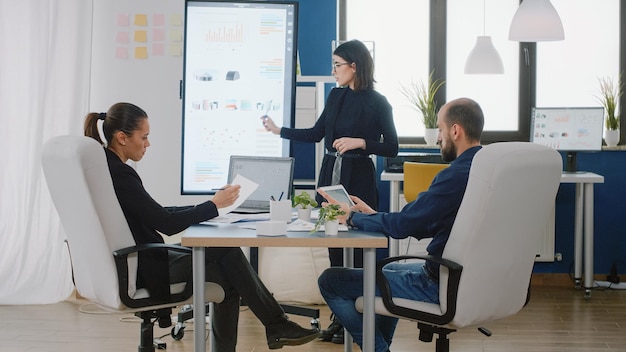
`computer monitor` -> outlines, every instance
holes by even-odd
[[[233,212],[248,213],[258,213],[269,212],[270,203],[270,199],[290,199],[293,180],[294,157],[265,157],[232,155],[230,159],[228,177],[228,183],[231,183],[238,174],[258,184],[258,188]]]
[[[530,136],[530,142],[545,145],[566,153],[565,172],[577,172],[576,152],[590,152],[601,151],[602,146],[603,134],[604,108],[600,107],[572,107],[568,108],[558,107],[550,107],[546,108],[536,107],[532,109]]]

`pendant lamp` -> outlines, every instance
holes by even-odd
[[[504,69],[503,64],[500,56],[493,44],[490,36],[485,36],[485,0],[483,0],[483,36],[477,36],[476,43],[466,60],[464,72],[466,74],[504,74]]]
[[[515,14],[512,20],[509,33],[509,40],[523,42],[554,41],[564,40],[564,31],[562,22],[556,10],[549,0],[523,0]]]

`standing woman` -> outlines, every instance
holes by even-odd
[[[322,113],[313,127],[305,129],[296,129],[277,126],[269,116],[262,116],[263,124],[267,130],[283,138],[307,142],[319,142],[324,137],[326,153],[323,159],[317,187],[342,184],[350,195],[355,195],[376,209],[378,204],[377,175],[370,154],[388,157],[397,156],[399,146],[397,134],[393,119],[392,108],[385,97],[374,90],[374,63],[369,51],[363,43],[357,40],[351,40],[338,46],[332,54],[332,73],[339,87],[331,90]],[[330,326],[322,332],[322,340],[343,343],[343,327],[335,319]],[[343,266],[343,250],[339,248],[329,248],[330,266]],[[354,251],[354,267],[362,267],[362,248]],[[320,205],[323,199],[316,193],[316,199]]]
[[[148,139],[150,128],[147,115],[141,108],[129,103],[116,103],[105,113],[90,113],[85,117],[84,134],[105,145],[105,152],[116,195],[135,241],[138,245],[165,242],[160,234],[171,235],[179,233],[188,227],[218,216],[218,209],[232,205],[239,195],[240,185],[228,185],[214,195],[213,199],[194,206],[178,207],[163,207],[152,198],[143,187],[141,179],[134,169],[125,163],[129,160],[138,161],[142,159],[150,143]],[[223,287],[225,294],[224,300],[215,306],[213,313],[215,343],[214,350],[218,352],[236,352],[240,297],[244,300],[266,328],[267,343],[270,349],[281,348],[285,345],[299,345],[315,339],[319,334],[318,329],[306,329],[289,320],[280,306],[261,281],[239,247],[231,248],[206,248],[206,281],[216,283]],[[139,254],[137,287],[146,288],[154,297],[169,297],[169,284],[184,281],[193,274],[191,255],[163,251]],[[159,319],[159,325],[165,327],[171,324],[169,310]],[[97,125],[101,119],[106,144],[101,140]]]
[[[317,187],[338,184],[342,184],[351,195],[355,195],[377,208],[378,200],[377,177],[374,165],[370,157],[371,154],[389,157],[397,156],[398,149],[398,139],[392,115],[392,108],[385,97],[374,90],[374,67],[373,60],[366,46],[356,39],[339,45],[333,53],[332,73],[340,87],[331,89],[322,113],[312,128],[296,129],[277,126],[269,116],[262,117],[265,129],[279,135],[283,138],[307,142],[319,142],[324,137],[326,153],[323,159]],[[331,266],[342,266],[342,249],[329,249]],[[317,200],[320,205],[323,200],[317,193]],[[354,258],[362,262],[362,253]]]

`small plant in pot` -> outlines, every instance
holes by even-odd
[[[623,85],[621,81],[621,74],[620,77],[616,85],[611,78],[599,78],[600,88],[600,96],[597,97],[599,101],[605,109],[605,141],[607,145],[611,147],[617,145],[619,141],[619,130],[620,120],[617,107],[619,99],[623,93]]]
[[[312,232],[318,231],[321,225],[324,225],[326,235],[337,235],[338,231],[338,216],[344,215],[347,213],[341,209],[341,205],[337,204],[328,204],[327,206],[320,208],[319,216],[314,228]]]
[[[445,84],[445,80],[433,80],[433,72],[431,72],[426,85],[423,81],[418,82],[412,81],[410,85],[407,86],[401,85],[400,88],[401,93],[406,97],[411,104],[411,107],[422,114],[422,122],[425,128],[425,140],[427,145],[436,145],[438,132],[437,127],[437,116],[438,108],[435,96],[441,87]]]
[[[299,219],[305,221],[310,221],[311,215],[311,209],[318,206],[318,204],[314,198],[306,191],[302,191],[301,193],[292,197],[292,203],[293,207],[297,209]]]

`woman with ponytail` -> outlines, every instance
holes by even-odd
[[[191,225],[200,223],[218,216],[218,209],[232,205],[239,196],[240,185],[227,185],[213,196],[211,200],[192,206],[178,207],[164,207],[151,197],[144,188],[140,177],[132,167],[125,163],[129,160],[137,162],[141,160],[150,144],[148,139],[150,128],[147,115],[141,108],[129,103],[116,103],[105,113],[90,113],[85,117],[84,135],[93,138],[103,145],[116,194],[136,244],[164,243],[161,234],[172,235],[179,233]],[[286,345],[300,345],[319,337],[319,329],[306,329],[289,320],[282,309],[262,282],[239,247],[231,248],[206,248],[206,282],[216,282],[224,288],[226,298],[220,303],[215,305],[213,316],[213,331],[216,343],[213,349],[218,352],[236,352],[239,300],[242,298],[266,328],[267,341],[270,349],[276,349]],[[181,282],[193,274],[191,255],[164,251],[148,255],[140,252],[138,267],[137,288],[146,288],[152,296],[165,297],[169,296],[169,283]],[[102,139],[97,125],[102,120]]]

